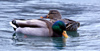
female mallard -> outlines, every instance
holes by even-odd
[[[66,30],[66,28],[65,23],[61,21],[57,21],[53,24],[49,21],[41,19],[34,19],[32,20],[14,20],[11,22],[10,23],[11,25],[14,29],[16,33],[20,33],[29,35],[38,36],[43,36],[56,37],[61,37],[62,35],[67,38],[68,36],[65,30]]]
[[[76,31],[79,26],[80,26],[80,23],[69,19],[61,19],[61,14],[56,10],[50,10],[48,14],[48,15],[42,17],[41,15],[41,18],[49,18],[52,23],[53,21],[53,23],[58,20],[59,20],[63,21],[66,25],[66,30],[69,31]]]

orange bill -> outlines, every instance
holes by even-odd
[[[62,35],[66,38],[68,38],[68,36],[66,32],[67,31],[63,31]]]
[[[39,18],[44,18],[42,16]]]
[[[42,16],[39,18],[49,18],[49,16],[47,15],[46,16]]]

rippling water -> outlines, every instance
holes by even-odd
[[[34,51],[38,50],[42,51],[46,50],[51,51],[100,51],[100,22],[99,24],[100,20],[100,1],[98,0],[76,0],[78,1],[74,0],[73,1],[67,0],[60,0],[62,1],[56,0],[47,0],[49,1],[45,0],[0,0],[0,51]],[[41,16],[45,15],[52,9],[56,9],[61,12],[63,18],[66,18],[71,19],[77,21],[78,21],[82,24],[81,25],[77,32],[68,32],[68,33],[70,37],[70,38],[67,39],[59,37],[58,38],[44,37],[35,37],[29,36],[26,38],[25,39],[24,35],[19,35],[17,38],[19,39],[12,39],[12,34],[13,36],[14,32],[11,26],[9,25],[9,21],[11,21],[11,20],[16,18],[33,19],[37,19]],[[71,33],[71,37],[70,35]]]

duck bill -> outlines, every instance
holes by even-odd
[[[66,38],[68,38],[68,36],[66,32],[67,31],[63,31],[62,35]]]
[[[47,16],[42,16],[39,18],[49,18],[49,15],[45,15]]]

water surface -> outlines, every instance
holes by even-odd
[[[99,30],[100,26],[100,5],[99,0],[76,0],[78,1],[74,0],[70,1],[71,0],[60,0],[62,1],[56,0],[47,0],[49,1],[45,0],[0,0],[0,51],[34,51],[38,50],[42,51],[46,50],[51,51],[100,51],[100,28]],[[60,11],[60,14],[61,12],[63,18],[66,18],[71,19],[77,21],[81,23],[81,25],[77,32],[68,32],[68,33],[70,37],[70,38],[67,39],[59,37],[57,38],[58,37],[53,38],[49,37],[38,37],[30,36],[26,37],[23,35],[16,36],[18,37],[14,39],[12,38],[14,33],[14,32],[12,28],[9,24],[9,20],[10,21],[16,18],[19,19],[19,18],[22,19],[39,19],[41,15],[42,16],[45,15],[50,11],[48,10],[53,10],[51,9],[55,9],[59,11]],[[71,37],[70,35],[71,33]]]

